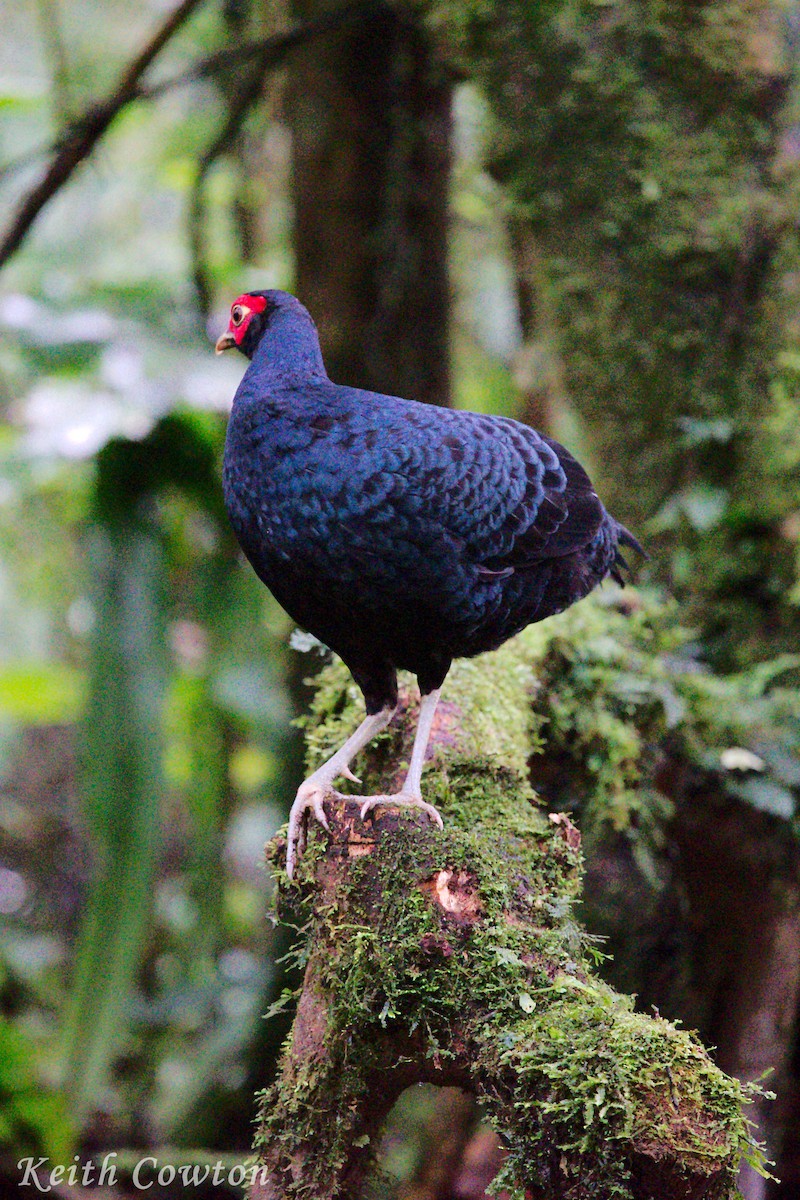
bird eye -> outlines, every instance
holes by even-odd
[[[231,321],[236,326],[240,325],[245,315],[245,309],[240,305],[233,305],[231,312]]]

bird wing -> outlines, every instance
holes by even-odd
[[[604,510],[585,471],[566,449],[529,427],[509,419],[456,411],[340,388],[329,411],[316,419],[315,440],[308,446],[315,499],[337,524],[334,531],[328,519],[331,552],[341,545],[349,557],[375,560],[384,554],[395,563],[417,564],[421,555],[457,556],[460,562],[473,564],[486,576],[504,574],[571,553],[589,543],[603,522]],[[357,403],[342,403],[342,397],[358,397]]]
[[[599,529],[604,517],[604,509],[584,469],[564,447],[527,426],[500,419],[486,431],[492,444],[505,437],[512,446],[503,483],[512,477],[515,486],[500,493],[498,508],[503,518],[484,543],[475,547],[486,554],[481,564],[484,569],[523,569],[534,566],[546,560],[566,556],[588,545]]]
[[[532,567],[547,559],[565,556],[588,544],[599,529],[605,512],[584,469],[565,448],[531,428],[513,420],[410,404],[396,413],[388,424],[389,436],[382,440],[385,457],[382,468],[399,477],[397,486],[387,500],[395,518],[412,518],[429,531],[433,523],[462,544],[462,555],[488,575]]]
[[[230,458],[236,462],[236,503],[243,511],[242,532],[252,558],[272,580],[285,568],[315,588],[334,587],[345,593],[354,585],[378,604],[403,593],[439,595],[442,588],[464,588],[472,571],[489,581],[574,552],[590,542],[604,521],[604,510],[582,468],[564,448],[529,427],[509,419],[445,409],[324,383],[285,389],[275,404],[269,396],[255,398],[229,428]],[[267,551],[273,566],[266,570]]]

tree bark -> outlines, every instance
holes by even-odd
[[[451,83],[432,57],[426,37],[412,20],[379,3],[374,10],[329,38],[309,46],[293,63],[290,80],[296,290],[317,321],[328,371],[337,382],[447,405],[450,391],[448,327],[447,214],[451,148]],[[298,0],[294,12],[305,22],[330,9],[330,0]]]
[[[703,962],[692,981],[696,1012],[690,1019],[704,1029],[717,1048],[716,1059],[723,1069],[746,1081],[769,1077],[769,1087],[781,1093],[786,1089],[800,995],[800,854],[785,824],[736,804],[721,805],[715,796],[682,796],[672,832],[680,855],[680,880],[689,903],[689,932],[693,960]],[[782,1131],[773,1105],[762,1101],[751,1114],[759,1138],[767,1144],[770,1159],[778,1158]],[[746,1171],[739,1185],[746,1200],[761,1200],[768,1194],[769,1182]]]
[[[796,17],[774,0],[743,4],[717,0],[666,5],[490,3],[424,0],[419,4],[440,47],[484,86],[496,124],[491,168],[504,185],[512,209],[526,333],[543,345],[550,369],[529,398],[529,415],[551,427],[559,407],[573,407],[589,435],[587,460],[604,502],[647,543],[655,576],[665,580],[700,633],[704,652],[723,671],[760,661],[799,644],[800,470],[797,295],[799,248],[795,218],[798,166]],[[729,1069],[751,1078],[756,1064],[798,1077],[792,1054],[798,997],[792,954],[798,937],[796,859],[778,866],[788,838],[784,821],[764,821],[745,803],[733,803],[723,819],[718,805],[667,789],[678,808],[659,867],[671,882],[658,903],[631,858],[629,830],[591,864],[592,881],[611,899],[619,955],[615,977],[671,1014],[698,1023]],[[768,1106],[770,1147],[780,1147],[779,1107]],[[798,1159],[793,1123],[785,1121],[789,1161]],[[731,820],[743,838],[736,851],[724,831]],[[745,865],[757,859],[762,838],[770,849],[760,870]],[[708,871],[693,869],[700,855]]]
[[[749,1115],[781,1181],[791,1169],[796,1126],[790,1115],[796,1014],[800,1001],[800,853],[788,824],[723,795],[717,780],[703,776],[673,754],[658,770],[659,786],[675,805],[674,816],[667,826],[668,840],[659,864],[662,885],[656,894],[646,886],[632,861],[626,840],[609,838],[589,852],[587,921],[592,929],[606,936],[613,961],[607,974],[615,986],[634,989],[644,1007],[652,1006],[699,1030],[704,1042],[715,1047],[714,1058],[724,1070],[745,1081],[763,1079],[779,1100],[758,1100]],[[740,1184],[745,1200],[756,1200],[776,1194],[768,1180],[746,1169]],[[622,894],[628,899],[624,908],[618,904]]]
[[[484,86],[496,124],[491,169],[504,186],[515,218],[517,259],[534,265],[527,279],[533,312],[546,315],[554,374],[591,435],[593,475],[610,510],[647,541],[656,570],[691,609],[717,662],[727,669],[797,644],[800,628],[796,601],[800,494],[797,293],[799,246],[794,217],[798,176],[797,129],[791,126],[790,98],[796,50],[785,7],[774,0],[747,4],[686,0],[668,5],[468,1],[428,0],[413,5],[424,12],[441,49]]]

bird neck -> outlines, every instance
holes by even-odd
[[[259,371],[279,379],[318,377],[327,378],[316,328],[312,320],[304,310],[274,311],[253,356],[253,363],[258,366]]]

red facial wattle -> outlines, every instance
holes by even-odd
[[[236,299],[231,307],[231,314],[227,329],[218,340],[216,344],[216,352],[219,354],[234,346],[240,349],[250,323],[254,315],[262,313],[267,305],[266,297],[247,294],[243,294]]]
[[[229,322],[228,330],[233,336],[237,346],[241,345],[253,315],[263,312],[267,302],[265,297],[243,294],[235,301],[231,308],[231,318]],[[233,315],[237,307],[244,311],[244,316],[237,325],[234,321]]]

